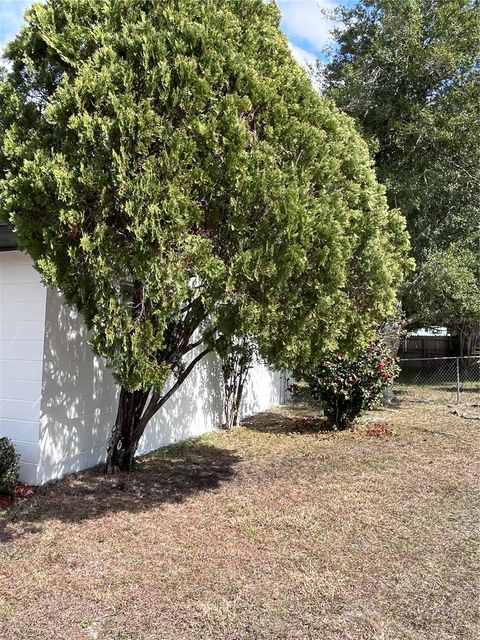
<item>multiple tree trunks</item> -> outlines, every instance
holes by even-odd
[[[241,414],[241,403],[243,396],[244,386],[244,382],[236,381],[235,385],[226,385],[225,388],[229,387],[230,393],[226,393],[224,406],[225,412],[225,421],[224,428],[229,431],[231,428],[240,424]]]
[[[129,473],[133,470],[135,457],[139,442],[149,421],[181,385],[199,361],[208,353],[210,349],[205,349],[192,360],[168,391],[161,396],[152,389],[145,389],[134,391],[129,391],[122,387],[120,393],[116,418],[107,449],[106,474],[111,475],[119,472]],[[241,405],[247,377],[251,366],[251,357],[245,357],[245,353],[235,351],[228,356],[228,363],[223,365],[225,397],[224,405],[225,417],[224,427],[228,430],[239,424],[241,416]]]
[[[130,473],[133,469],[135,457],[139,442],[149,421],[177,390],[195,367],[211,350],[207,347],[195,357],[176,379],[168,391],[162,395],[151,389],[144,389],[136,391],[129,391],[122,387],[120,393],[117,415],[107,449],[106,474],[112,475],[118,472]]]
[[[475,327],[477,328],[471,329],[458,328],[457,330],[459,341],[459,356],[468,356],[475,355],[480,349],[480,326]]]
[[[120,394],[116,419],[107,449],[107,460],[106,471],[108,475],[112,475],[117,471],[130,473],[133,469],[134,459],[140,438],[143,433],[142,422],[142,417],[150,395],[150,390],[144,390],[129,392],[122,388]]]
[[[232,341],[231,349],[224,358],[222,369],[224,380],[224,407],[225,419],[224,428],[228,430],[235,426],[239,425],[241,417],[241,403],[248,374],[252,366],[254,350],[252,343],[247,338],[243,338]]]

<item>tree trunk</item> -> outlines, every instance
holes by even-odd
[[[249,344],[245,341],[244,343],[234,344],[230,352],[225,358],[222,367],[224,382],[224,406],[225,418],[224,429],[229,430],[234,426],[238,426],[240,422],[241,405],[244,389],[248,374],[253,362],[253,353]]]
[[[230,380],[229,385],[225,384],[225,393],[226,397],[225,402],[225,429],[230,430],[231,428],[240,424],[241,411],[240,413],[242,398],[243,398],[244,382],[236,378],[234,381]]]
[[[112,475],[118,472],[130,473],[133,469],[136,451],[141,438],[149,421],[178,389],[196,365],[209,353],[211,349],[207,348],[195,357],[177,378],[173,385],[162,396],[151,389],[146,389],[130,392],[122,387],[120,393],[116,419],[107,448],[106,474]]]
[[[380,327],[379,334],[389,349],[393,356],[397,356],[400,346],[401,338],[401,334],[405,327],[408,321],[404,320],[402,316],[402,301],[398,299],[396,307],[396,313],[394,317]]]
[[[459,329],[458,333],[459,339],[459,356],[462,357],[464,356],[465,346],[465,334],[463,330]]]
[[[144,408],[150,394],[150,390],[145,390],[129,392],[122,388],[120,393],[119,402],[116,419],[109,442],[107,449],[107,456],[106,471],[108,475],[112,475],[117,472],[124,472],[129,473],[133,470],[135,452],[138,446],[139,439],[144,432],[139,433],[139,428]]]
[[[235,426],[239,426],[240,422],[241,414],[241,404],[243,397],[244,388],[247,371],[238,385],[237,394],[235,400],[234,413],[233,418],[233,422]]]

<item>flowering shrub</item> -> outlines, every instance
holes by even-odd
[[[16,453],[12,443],[7,437],[2,437],[0,440],[0,495],[12,496],[18,481],[19,470],[18,461],[19,456]]]
[[[314,369],[303,375],[315,400],[319,401],[330,424],[340,429],[346,428],[363,410],[372,409],[378,405],[385,389],[391,385],[399,372],[397,361],[382,342],[377,341],[365,350],[350,358],[338,354],[319,363]]]

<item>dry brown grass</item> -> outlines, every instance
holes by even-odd
[[[259,416],[229,434],[217,433],[164,450],[142,461],[139,472],[130,479],[107,480],[95,472],[82,473],[41,489],[31,504],[17,506],[6,515],[0,545],[0,637],[10,640],[191,640],[196,639],[455,640],[477,638],[478,552],[478,424],[453,415],[447,406],[405,399],[399,407],[372,413],[352,432],[324,433],[322,419],[309,407],[290,407]]]

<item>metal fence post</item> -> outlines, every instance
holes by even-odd
[[[457,404],[461,403],[460,402],[460,367],[459,362],[460,358],[458,356],[456,359],[456,378],[457,386],[456,390],[457,398]]]

